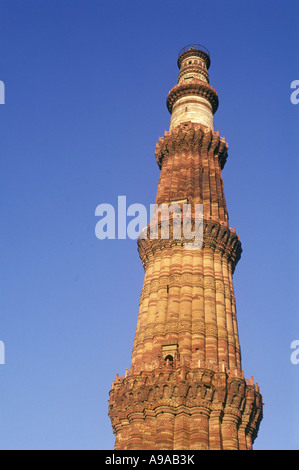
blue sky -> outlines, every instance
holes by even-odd
[[[290,343],[299,338],[298,311],[298,130],[299,106],[290,103],[290,83],[299,78],[298,59],[298,2],[240,1],[116,1],[106,2],[90,0],[0,0],[0,78],[5,84],[5,105],[0,106],[0,156],[1,200],[0,339],[5,343],[6,363],[0,366],[0,449],[113,449],[114,439],[107,414],[109,388],[117,373],[123,375],[130,362],[143,274],[135,240],[98,240],[95,236],[95,207],[102,203],[116,204],[119,195],[126,195],[128,204],[140,203],[148,207],[155,199],[159,174],[154,155],[156,140],[168,129],[170,117],[166,107],[167,93],[177,81],[177,54],[182,47],[193,42],[205,45],[211,53],[210,82],[218,92],[220,104],[214,120],[216,128],[229,144],[229,157],[222,173],[231,226],[236,228],[243,245],[243,254],[234,274],[234,281],[244,374],[259,383],[264,399],[264,417],[254,449],[299,449],[298,402],[299,366],[290,362]]]

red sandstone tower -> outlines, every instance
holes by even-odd
[[[138,249],[145,273],[130,369],[124,377],[117,377],[110,390],[109,414],[116,439],[115,450],[141,449],[178,450],[202,449],[217,450],[251,450],[262,418],[262,397],[258,386],[252,379],[246,380],[242,370],[232,275],[242,252],[239,238],[229,225],[221,172],[227,159],[227,142],[214,131],[213,116],[218,106],[217,92],[209,85],[208,71],[210,64],[210,55],[203,46],[195,45],[185,48],[180,52],[178,60],[179,73],[178,82],[170,91],[167,98],[167,106],[171,116],[170,129],[157,143],[155,156],[161,170],[156,199],[156,205],[178,206],[189,205],[191,209],[191,226],[196,228],[195,207],[201,205],[203,212],[203,241],[200,247],[187,247],[190,241],[183,236],[174,238],[174,228],[170,228],[169,237],[163,237],[161,217],[155,221],[159,236],[151,237],[150,225],[138,241]],[[181,212],[179,223],[183,225]]]

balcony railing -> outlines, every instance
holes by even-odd
[[[183,53],[189,50],[193,50],[192,49],[196,50],[200,50],[204,52],[210,57],[210,53],[209,53],[208,49],[203,46],[199,44],[190,44],[181,49],[179,53],[179,56]]]

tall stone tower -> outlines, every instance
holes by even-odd
[[[109,413],[116,438],[114,450],[188,450],[192,449],[227,450],[251,450],[262,418],[262,398],[258,385],[251,379],[245,379],[242,369],[233,284],[233,273],[242,251],[239,238],[229,224],[222,179],[222,171],[227,158],[227,142],[214,131],[213,116],[218,106],[217,92],[209,85],[210,56],[206,49],[196,44],[183,48],[178,57],[179,76],[177,84],[168,93],[167,105],[171,118],[169,131],[157,142],[155,156],[161,170],[156,199],[157,206],[191,207],[191,226],[196,228],[195,207],[202,207],[202,244],[190,246],[190,238],[174,236],[174,225],[170,224],[169,237],[162,236],[162,217],[156,219],[157,237],[150,236],[151,223],[138,239],[138,250],[145,270],[131,364],[124,377],[116,377],[110,392]],[[171,221],[179,220],[179,226],[183,225],[183,211],[176,220],[174,211]]]

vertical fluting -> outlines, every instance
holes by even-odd
[[[235,297],[234,293],[232,275],[233,277],[232,269],[231,265],[228,265],[229,275],[229,282],[231,295],[232,315],[232,322],[235,341],[234,339],[235,351],[235,364],[237,369],[241,371],[241,356],[239,340],[238,329],[236,313],[236,306]]]
[[[193,407],[191,416],[190,421],[190,447],[195,450],[209,450],[209,419],[210,413],[208,409],[204,407]]]
[[[239,416],[233,412],[228,412],[224,414],[222,422],[222,431],[223,441],[222,439],[223,450],[239,450],[238,433]]]
[[[236,347],[235,330],[234,326],[233,311],[233,298],[231,290],[231,287],[229,279],[229,272],[227,263],[225,259],[224,259],[222,264],[224,284],[225,288],[225,298],[226,320],[227,327],[228,345],[228,354],[229,362],[228,367],[233,370],[237,365],[236,352],[237,354]]]
[[[184,405],[180,405],[176,413],[174,435],[173,450],[188,450],[190,447],[190,419],[189,410]]]
[[[192,286],[187,281],[181,286],[180,293],[180,309],[179,324],[178,343],[180,346],[180,356],[184,358],[185,361],[191,361],[192,333]],[[192,275],[192,255],[191,251],[186,250],[182,258],[182,268],[181,275],[187,278]]]
[[[215,280],[214,271],[213,252],[212,247],[208,249],[204,249],[203,260],[204,291],[205,313],[206,346],[206,360],[211,362],[217,365],[218,359],[218,348],[217,327],[216,316],[215,293]]]
[[[204,302],[203,268],[203,254],[202,250],[195,250],[193,257],[193,279],[192,302],[192,351],[194,358],[203,362],[206,360],[206,356],[205,352],[206,348],[205,335],[205,325]]]
[[[220,408],[211,411],[209,419],[209,450],[221,450],[223,449],[222,438],[221,429],[221,425],[223,413],[222,407],[218,407]]]

